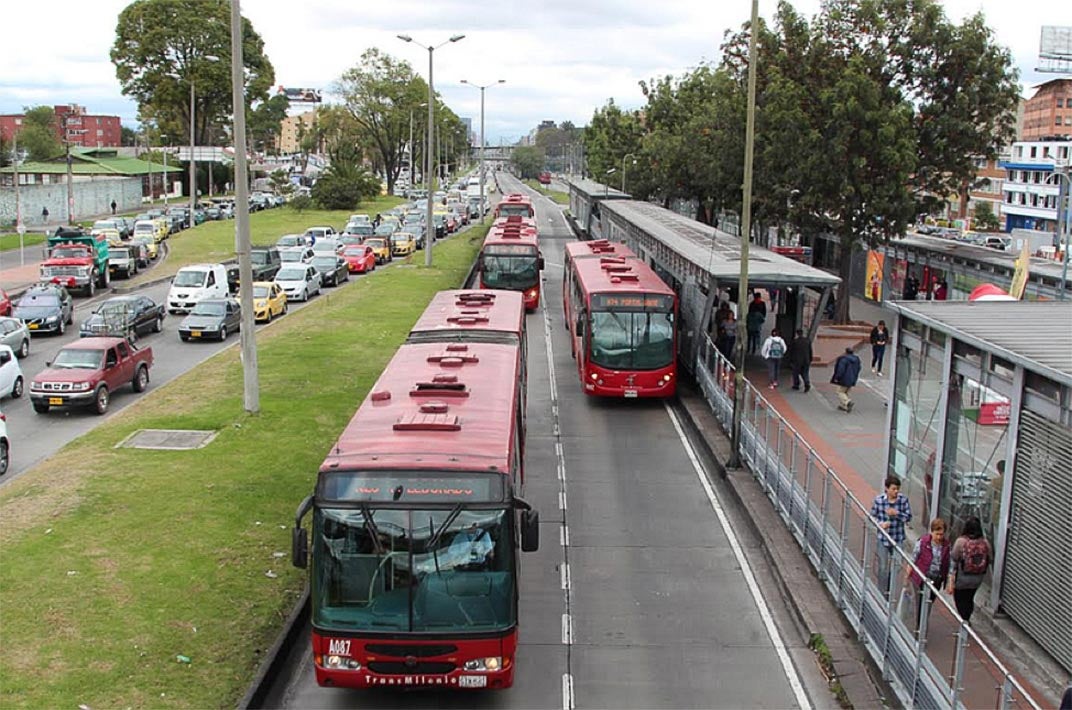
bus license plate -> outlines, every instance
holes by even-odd
[[[63,406],[64,402],[63,398],[59,397],[49,397],[48,400],[48,404],[54,406]]]
[[[638,394],[637,390],[633,389],[626,389],[624,392],[624,398],[637,398]]]
[[[191,331],[191,337],[197,338],[202,336],[200,335],[202,335],[201,331]]]
[[[464,675],[459,677],[459,687],[466,688],[481,688],[486,687],[487,681],[486,676],[466,676]]]

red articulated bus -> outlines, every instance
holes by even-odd
[[[512,216],[519,216],[531,219],[536,219],[535,210],[530,197],[520,193],[512,193],[503,196],[495,208],[494,217],[496,218]]]
[[[523,292],[526,310],[533,311],[539,306],[541,285],[539,277],[545,263],[539,249],[538,233],[532,220],[515,215],[496,220],[486,237],[479,256],[477,269],[478,275],[477,287],[483,289],[501,289]]]
[[[299,506],[292,535],[293,564],[310,568],[312,646],[315,675],[320,686],[476,689],[505,689],[513,685],[518,639],[519,555],[538,548],[538,514],[521,498],[524,382],[519,356],[520,343],[480,342],[460,337],[456,340],[406,343],[400,347],[320,467],[315,492]],[[311,509],[311,544],[300,522]]]
[[[672,396],[676,391],[676,294],[636,255],[625,255],[620,246],[616,255],[600,253],[608,244],[601,240],[594,242],[581,242],[567,245],[564,275],[565,322],[571,336],[571,348],[585,394],[630,398]]]

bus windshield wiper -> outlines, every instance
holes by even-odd
[[[437,544],[443,533],[447,528],[458,516],[462,509],[462,504],[458,503],[451,511],[443,523],[435,533],[429,543],[429,545],[433,547]]]
[[[370,510],[367,504],[363,503],[359,508],[365,519],[365,526],[371,535],[374,550],[378,556],[383,554],[383,547],[380,538],[378,528],[374,521]]]

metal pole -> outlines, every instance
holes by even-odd
[[[64,140],[66,160],[67,186],[67,216],[69,225],[74,225],[74,208],[73,185],[73,169],[70,148],[70,143],[67,125],[69,115],[65,114],[63,119],[64,133]]]
[[[168,194],[169,190],[168,183],[168,151],[164,149],[164,170],[163,181],[164,202],[165,210],[168,210]],[[169,143],[167,147],[171,147]]]
[[[481,108],[481,127],[480,131],[481,141],[479,175],[480,173],[480,225],[485,224],[485,215],[483,207],[484,203],[485,177],[485,86],[480,86]]]
[[[435,233],[433,219],[433,212],[432,197],[434,190],[432,173],[433,169],[434,105],[433,70],[433,57],[434,47],[429,45],[428,49],[429,59],[428,106],[427,146],[425,179],[427,188],[426,215],[425,266],[429,268],[432,264],[432,249]]]
[[[255,337],[251,255],[251,242],[248,197],[248,176],[241,19],[240,0],[231,0],[231,48],[232,102],[234,121],[235,161],[236,252],[239,260],[239,296],[241,308],[240,344],[243,369],[243,396],[246,413],[259,414],[259,394],[257,353]]]
[[[1068,189],[1069,181],[1068,168],[1063,172],[1054,173],[1059,176],[1059,192],[1057,208],[1057,246],[1062,249],[1062,273],[1059,286],[1058,299],[1064,301],[1069,261],[1068,212],[1065,203],[1072,191]]]
[[[194,215],[197,188],[196,183],[196,167],[194,158],[195,144],[195,101],[194,84],[192,76],[190,78],[190,163],[189,170],[190,192],[189,217],[188,227],[192,229],[195,226]]]
[[[751,212],[753,156],[755,125],[756,65],[756,38],[758,23],[758,0],[752,0],[752,8],[749,35],[749,65],[745,157],[742,212],[743,216],[743,228],[741,238],[740,267],[738,294],[738,345],[746,342],[746,319],[742,310],[747,302],[748,278],[749,238],[751,226]],[[735,390],[732,434],[732,449],[728,466],[736,469],[740,464],[738,449],[740,438],[742,396],[745,383],[745,347],[738,347],[735,378]]]
[[[12,140],[15,201],[16,230],[19,235],[20,267],[25,265],[24,242],[24,237],[26,229],[22,217],[18,168],[19,162],[19,157],[17,143],[17,131],[13,131]]]
[[[409,153],[408,157],[410,170],[409,181],[409,190],[415,189],[414,181],[415,177],[414,169],[415,165],[415,154],[413,140],[413,111],[411,108],[410,112],[409,135],[408,149]]]

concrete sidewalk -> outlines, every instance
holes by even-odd
[[[850,312],[858,327],[821,326],[814,348],[810,393],[791,390],[788,370],[784,367],[778,389],[769,389],[765,363],[757,356],[749,356],[745,374],[775,408],[827,462],[861,502],[868,504],[882,488],[887,407],[892,390],[890,353],[887,349],[884,376],[871,373],[871,354],[868,337],[871,326],[882,318],[893,331],[897,315],[870,301],[854,298]],[[1013,622],[985,607],[986,587],[978,593],[972,628],[1042,707],[1056,707],[1065,680],[1055,669],[1036,661],[1044,655]],[[837,409],[836,387],[830,383],[833,361],[848,346],[858,351],[862,365],[860,379],[852,394],[855,405],[851,415]],[[997,707],[995,689],[998,682],[990,665],[969,653],[963,702],[969,707]],[[952,658],[957,621],[942,605],[935,605],[928,633],[928,656]],[[918,509],[908,536],[911,544],[927,525]]]

